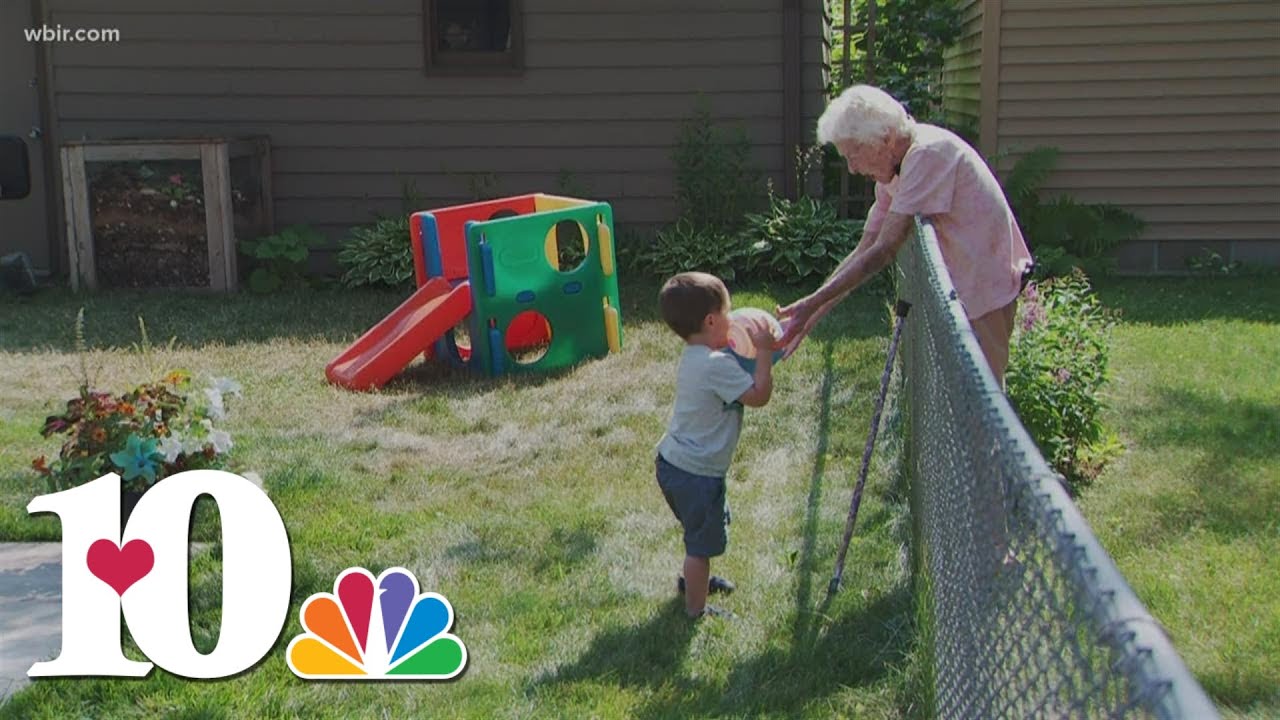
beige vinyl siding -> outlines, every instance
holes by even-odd
[[[305,223],[322,227],[335,237],[347,226],[368,221],[372,212],[399,213],[402,183],[412,181],[431,207],[469,201],[476,186],[499,180],[490,193],[558,192],[565,184],[613,204],[619,225],[656,225],[674,220],[672,147],[682,120],[692,115],[698,95],[705,95],[715,116],[727,125],[741,123],[753,141],[756,164],[778,182],[782,172],[782,0],[739,0],[729,9],[716,0],[524,0],[525,70],[518,74],[484,77],[426,75],[423,70],[421,0],[224,0],[215,4],[184,0],[46,0],[52,21],[70,27],[119,27],[124,41],[114,45],[58,45],[54,50],[54,104],[64,138],[265,134],[272,139],[277,224]],[[803,121],[810,128],[821,107],[823,21],[819,1],[804,0]]]
[[[1280,4],[1272,0],[1190,1],[1132,0],[1103,3],[1061,0],[1002,0],[997,145],[1013,155],[1001,163],[1006,169],[1017,155],[1037,145],[1054,145],[1062,151],[1057,169],[1046,182],[1045,196],[1067,193],[1083,201],[1115,203],[1136,213],[1149,223],[1143,238],[1119,253],[1123,269],[1142,272],[1184,271],[1186,258],[1208,248],[1228,259],[1280,262]]]
[[[958,3],[961,13],[962,31],[955,45],[949,48],[944,55],[943,84],[943,109],[948,126],[966,133],[971,141],[976,141],[981,117],[981,87],[983,36],[982,31],[984,6],[982,0],[962,0]]]

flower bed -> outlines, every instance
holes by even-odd
[[[225,396],[239,396],[240,385],[228,379],[216,379],[203,388],[194,389],[189,373],[174,370],[158,381],[144,384],[118,395],[82,387],[77,397],[67,400],[65,413],[47,417],[40,433],[46,438],[61,434],[66,438],[53,461],[43,454],[33,461],[32,467],[47,478],[52,492],[74,487],[111,472],[121,475],[125,489],[140,493],[167,476],[187,470],[225,467],[227,456],[233,444],[230,435],[216,425],[225,419]]]

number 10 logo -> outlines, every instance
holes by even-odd
[[[190,678],[221,678],[246,670],[260,660],[273,646],[288,614],[291,584],[291,555],[286,531],[276,507],[259,487],[236,475],[212,469],[182,472],[159,482],[142,496],[124,528],[120,527],[120,477],[112,473],[75,488],[34,498],[27,507],[29,513],[50,512],[59,516],[62,528],[62,647],[55,660],[35,663],[26,674],[31,677],[80,676],[147,676],[155,663],[171,673]],[[222,532],[223,596],[221,626],[215,650],[202,655],[191,641],[188,612],[188,524],[194,502],[202,495],[210,495],[218,506]],[[151,662],[132,661],[123,655],[119,620],[121,613],[138,647]]]

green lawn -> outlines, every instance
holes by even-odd
[[[887,345],[888,321],[878,301],[861,296],[846,304],[779,372],[773,403],[749,413],[730,488],[734,517],[729,553],[714,569],[739,581],[740,591],[723,603],[741,615],[735,622],[686,623],[671,587],[680,557],[678,532],[652,481],[651,453],[669,409],[677,341],[653,316],[654,285],[624,287],[625,353],[552,376],[490,380],[432,368],[414,368],[382,393],[354,394],[323,384],[323,364],[402,299],[395,293],[322,293],[271,298],[112,293],[83,298],[48,292],[31,301],[0,300],[0,539],[55,539],[56,524],[27,517],[22,507],[40,488],[27,468],[33,455],[55,449],[37,435],[41,420],[75,390],[79,369],[70,334],[77,308],[87,305],[90,372],[113,389],[146,377],[134,344],[141,313],[156,343],[178,338],[156,364],[236,377],[246,388],[229,417],[238,470],[260,472],[290,531],[294,561],[293,614],[274,650],[255,669],[223,682],[186,682],[157,669],[146,681],[43,680],[0,707],[3,717],[467,716],[611,717],[730,716],[894,718],[919,716],[920,676],[904,550],[905,510],[893,500],[897,439],[884,435],[840,594],[828,602],[825,593]],[[1105,304],[1124,310],[1115,334],[1107,419],[1127,448],[1078,502],[1109,552],[1227,717],[1280,717],[1280,283],[1273,278],[1111,281],[1099,287]],[[472,662],[454,683],[376,685],[302,682],[285,668],[282,649],[297,632],[299,604],[351,564],[377,571],[401,563],[453,603]],[[217,631],[217,553],[198,556],[193,573],[193,635],[205,647]],[[769,307],[792,294],[763,291],[736,296],[736,304]]]
[[[1105,305],[1123,308],[1123,318],[1113,337],[1113,379],[1106,422],[1119,433],[1127,449],[1078,500],[1084,514],[1141,599],[1171,635],[1176,648],[1226,716],[1280,718],[1280,279],[1273,277],[1229,279],[1127,280],[1104,284],[1099,291]]]
[[[827,588],[887,344],[888,320],[880,301],[864,297],[850,303],[778,371],[773,403],[749,414],[729,485],[733,521],[729,552],[713,569],[738,581],[739,591],[722,603],[740,616],[732,621],[687,622],[673,587],[682,554],[677,527],[652,479],[652,451],[669,412],[679,342],[655,317],[656,284],[624,286],[625,352],[557,374],[493,380],[417,365],[380,393],[350,393],[323,382],[324,364],[404,298],[402,293],[323,292],[272,297],[113,292],[83,297],[50,291],[28,300],[0,299],[0,540],[57,538],[56,521],[27,517],[24,504],[44,490],[28,467],[33,456],[57,447],[37,434],[43,419],[76,390],[80,370],[71,335],[76,310],[86,305],[89,372],[99,386],[116,390],[148,378],[142,358],[128,347],[138,341],[137,315],[145,317],[153,344],[177,343],[153,357],[156,373],[177,365],[201,375],[230,375],[244,385],[244,397],[228,405],[237,471],[260,473],[290,532],[294,565],[292,614],[275,647],[257,667],[230,679],[195,683],[156,669],[146,680],[69,679],[37,682],[0,706],[4,717],[515,717],[914,717],[920,712],[912,601],[904,551],[905,511],[891,492],[900,442],[883,441],[846,570],[844,591],[828,601]],[[335,575],[354,564],[373,571],[401,564],[453,604],[471,662],[463,676],[449,683],[314,683],[296,679],[284,664],[284,647],[300,631],[297,610],[309,594],[331,590]],[[193,562],[192,616],[197,647],[211,648],[219,621],[217,547]],[[735,304],[768,307],[792,297],[765,291],[736,295]]]

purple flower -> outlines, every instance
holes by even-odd
[[[1055,378],[1059,384],[1065,383],[1071,378],[1071,374],[1069,370],[1065,368],[1059,368],[1055,374]]]
[[[1022,328],[1023,332],[1030,332],[1038,323],[1044,319],[1044,309],[1038,302],[1032,302],[1027,304],[1023,317],[1022,324]]]

